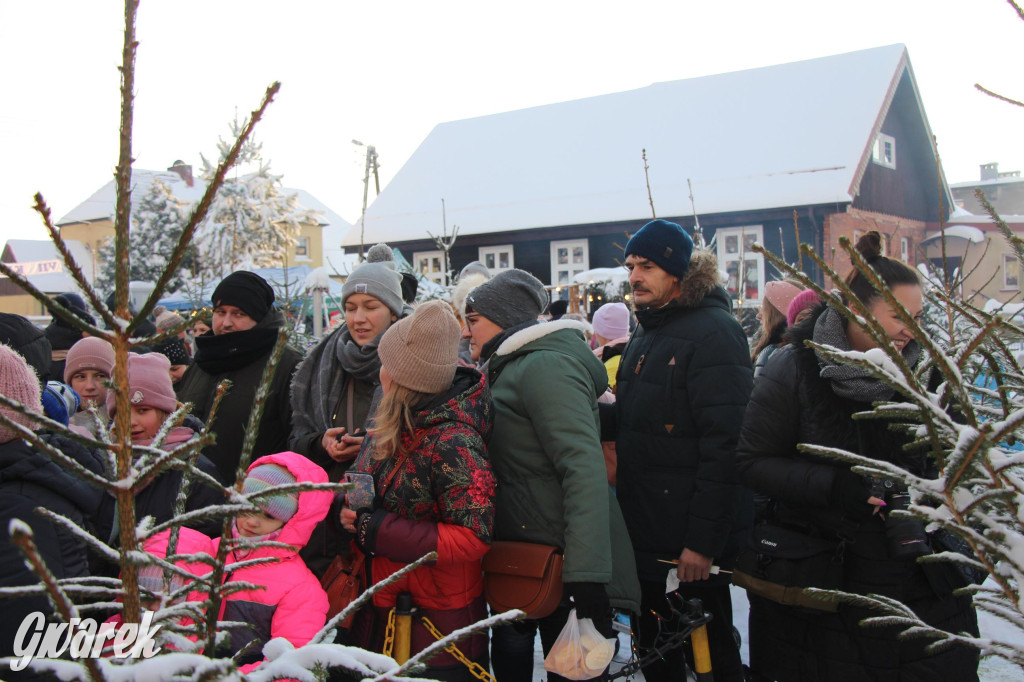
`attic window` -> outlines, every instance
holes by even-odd
[[[896,165],[895,138],[890,135],[879,133],[876,138],[873,148],[872,157],[873,162],[880,165],[888,168],[895,169]]]

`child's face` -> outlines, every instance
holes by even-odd
[[[146,406],[131,406],[131,434],[132,440],[139,440],[152,439],[160,429],[167,416],[167,414],[161,410]]]
[[[110,377],[104,372],[92,369],[84,369],[74,373],[71,377],[71,386],[79,395],[83,402],[99,406],[103,405],[106,398],[107,390],[106,382]]]
[[[285,523],[262,511],[254,514],[244,515],[238,517],[236,523],[239,534],[243,537],[259,537],[267,535],[283,527]]]

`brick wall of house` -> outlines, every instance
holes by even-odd
[[[841,249],[839,241],[840,237],[847,236],[854,244],[862,233],[872,230],[878,230],[883,236],[883,242],[888,236],[888,248],[885,255],[899,259],[904,259],[902,252],[902,238],[908,239],[906,260],[911,266],[916,266],[921,256],[918,248],[925,236],[927,222],[851,208],[848,212],[833,214],[826,218],[824,226],[824,242],[826,246],[823,255],[827,263],[841,275],[845,275],[851,267],[849,256]],[[835,251],[834,257],[832,253],[833,247]]]

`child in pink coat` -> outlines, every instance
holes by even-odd
[[[265,496],[252,501],[263,513],[237,517],[232,528],[233,540],[274,541],[291,545],[296,549],[234,547],[228,556],[229,571],[224,580],[247,582],[266,588],[231,593],[224,601],[219,620],[247,622],[250,628],[232,630],[230,643],[235,651],[247,648],[239,660],[241,672],[249,672],[263,661],[262,647],[272,638],[283,637],[296,647],[307,644],[326,622],[328,599],[319,582],[298,554],[298,550],[306,544],[314,527],[326,517],[334,495],[327,491],[306,491],[298,493]],[[293,452],[283,452],[258,458],[250,467],[243,485],[243,493],[250,495],[273,486],[299,482],[327,483],[329,479],[325,471],[305,457]],[[230,564],[262,557],[278,557],[280,561],[230,571]],[[213,541],[212,553],[216,553],[220,540]]]

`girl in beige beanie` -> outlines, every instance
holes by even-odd
[[[487,617],[480,562],[489,547],[493,529],[495,483],[484,448],[492,423],[491,397],[478,371],[457,365],[457,352],[460,329],[448,304],[432,300],[389,328],[380,341],[382,399],[366,441],[350,472],[373,478],[375,505],[351,508],[346,504],[341,514],[342,526],[355,533],[359,550],[373,557],[371,581],[376,584],[427,552],[437,551],[436,563],[424,565],[398,583],[373,594],[374,616],[384,623],[399,591],[412,593],[413,603],[444,635]],[[449,653],[443,652],[430,659],[426,677],[451,680],[472,680],[469,669],[463,666]],[[458,648],[472,661],[488,669],[486,632],[459,641]],[[436,640],[418,620],[412,625],[412,654]],[[357,642],[361,646],[381,652],[383,630],[380,639]]]

